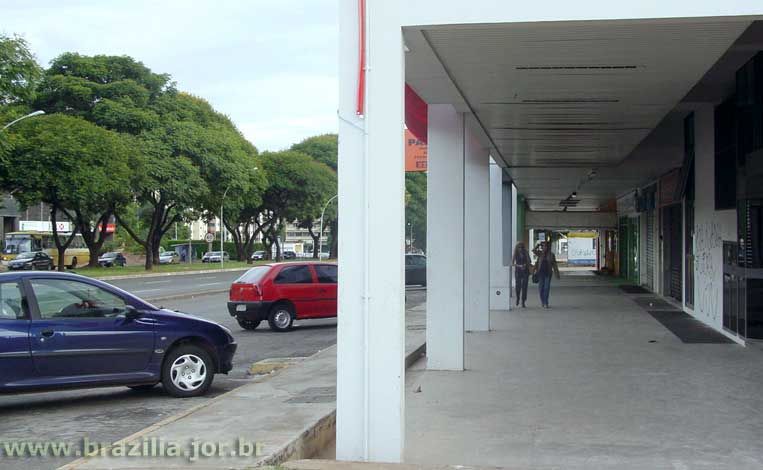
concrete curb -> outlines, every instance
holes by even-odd
[[[318,454],[329,443],[336,437],[336,408],[316,422],[309,425],[297,436],[283,447],[256,463],[256,467],[264,465],[278,466],[287,461],[293,460],[308,459]],[[423,343],[405,356],[405,369],[409,368],[426,352],[426,343]]]
[[[261,460],[257,462],[256,467],[263,466],[278,466],[284,462],[291,460],[296,460],[305,459],[317,454],[329,443],[333,440],[336,432],[336,409],[323,417],[316,422],[306,427],[296,438],[280,449]]]
[[[208,269],[204,270],[183,271],[160,273],[123,275],[111,276],[103,276],[93,277],[91,278],[104,281],[133,279],[144,278],[150,278],[187,275],[208,274],[231,272],[239,272],[246,271],[257,265],[254,264],[245,268]]]

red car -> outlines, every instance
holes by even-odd
[[[249,330],[255,330],[262,320],[267,320],[272,330],[282,332],[290,330],[295,319],[309,319],[337,317],[337,264],[313,262],[293,262],[262,265],[250,269],[231,285],[229,296],[228,309],[231,316],[235,317],[242,328]]]

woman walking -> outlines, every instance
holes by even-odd
[[[555,256],[551,250],[549,242],[541,242],[541,244],[532,251],[537,257],[535,268],[535,272],[537,275],[539,288],[539,292],[541,303],[544,308],[549,308],[549,299],[551,280],[553,274],[558,280],[560,276]]]
[[[521,241],[516,244],[512,260],[512,264],[515,268],[515,283],[516,305],[518,306],[521,300],[522,308],[526,307],[526,303],[528,286],[528,280],[530,273],[530,265],[531,263],[529,254],[523,242]]]

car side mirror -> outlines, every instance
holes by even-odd
[[[127,305],[125,308],[125,319],[130,320],[130,321],[138,319],[142,314],[138,309],[131,305]]]

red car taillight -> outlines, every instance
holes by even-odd
[[[262,295],[258,285],[254,284],[233,284],[230,290],[229,299],[232,301],[254,301],[261,300]]]

